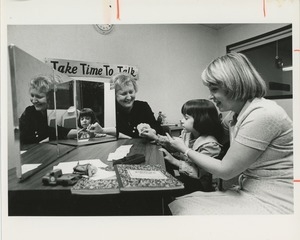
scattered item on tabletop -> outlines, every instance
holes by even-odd
[[[119,147],[115,150],[115,152],[110,153],[108,156],[107,161],[111,161],[120,159],[124,157],[130,152],[130,147],[131,149],[132,145],[123,145]]]
[[[116,178],[92,180],[87,178],[82,178],[71,188],[71,192],[72,194],[85,195],[94,195],[109,194],[115,194],[120,192],[118,182]]]
[[[113,165],[120,164],[139,164],[145,162],[145,155],[141,154],[135,154],[130,156],[124,157],[122,158],[117,160],[113,160]]]
[[[97,171],[97,167],[96,167],[89,163],[85,164],[81,164],[81,166],[78,161],[77,167],[76,165],[73,169],[75,174],[85,175],[89,177],[93,176]]]
[[[184,189],[184,184],[174,177],[165,170],[163,169],[161,165],[139,165],[135,164],[133,165],[123,164],[118,164],[114,166],[116,173],[118,181],[119,181],[120,191],[149,191],[172,190],[177,190]]]
[[[81,177],[81,175],[77,174],[62,174],[62,170],[60,169],[55,169],[45,175],[42,179],[43,184],[46,185],[53,185],[53,186],[57,185],[70,186],[75,184]]]
[[[170,174],[159,165],[118,164],[114,166],[116,177],[112,178],[93,180],[90,178],[83,178],[78,181],[71,189],[72,194],[85,195],[90,195],[113,194],[129,191],[159,191],[180,190],[184,189],[184,184]]]

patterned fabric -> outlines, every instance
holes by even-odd
[[[240,176],[239,186],[228,190],[224,192],[215,192],[209,193],[197,192],[178,198],[169,205],[173,215],[220,214],[293,214],[293,137],[292,122],[283,109],[273,101],[262,98],[247,102],[237,118],[237,123],[230,128],[231,141],[236,141],[246,146],[261,150],[263,154]]]
[[[117,174],[117,178],[119,179],[120,187],[121,191],[135,191],[139,190],[141,191],[146,190],[144,191],[155,190],[162,190],[183,189],[183,184],[165,170],[163,169],[161,165],[151,165],[129,164],[119,164],[114,166]],[[130,174],[132,174],[131,170],[132,171],[138,174],[140,173],[144,177],[135,177]],[[161,177],[158,178],[150,177],[157,174]]]

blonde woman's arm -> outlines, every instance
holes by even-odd
[[[237,142],[233,142],[228,150],[226,154],[221,161],[209,156],[192,150],[187,147],[180,138],[172,138],[167,133],[171,146],[184,153],[198,166],[209,172],[219,178],[226,180],[230,179],[238,175],[247,169],[251,165],[256,161],[263,151],[248,147]]]

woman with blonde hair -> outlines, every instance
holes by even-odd
[[[184,144],[180,138],[169,138],[171,146],[182,152],[197,165],[217,177],[226,180],[239,176],[239,185],[222,192],[213,192],[209,193],[197,192],[178,198],[169,205],[172,214],[179,215],[206,214],[293,214],[293,134],[292,121],[283,109],[273,101],[265,99],[266,86],[264,81],[245,55],[238,53],[230,53],[212,61],[202,73],[203,82],[210,90],[211,98],[221,112],[231,111],[223,121],[225,129],[229,131],[230,147],[221,161],[215,159],[190,149]]]
[[[39,142],[48,138],[51,140],[56,140],[56,132],[55,128],[48,126],[47,111],[51,97],[52,99],[51,93],[53,93],[54,85],[61,81],[58,76],[46,75],[39,75],[34,77],[30,82],[29,90],[30,98],[32,105],[27,107],[21,116],[19,120],[20,138],[21,145],[39,143]],[[62,127],[58,127],[58,138],[65,138],[70,130]]]
[[[121,138],[134,138],[141,137],[140,133],[141,129],[145,127],[149,129],[155,133],[162,133],[162,128],[159,123],[155,120],[154,114],[151,108],[147,102],[143,101],[136,100],[136,94],[138,90],[136,79],[128,73],[123,72],[117,74],[112,77],[111,82],[115,89],[116,103],[116,129],[108,128],[104,128],[100,129],[96,128],[96,132],[117,135]]]

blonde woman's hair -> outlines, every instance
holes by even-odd
[[[251,100],[257,97],[258,98],[264,97],[266,93],[266,86],[265,82],[257,71],[246,56],[240,53],[233,52],[226,55],[217,58],[210,63],[202,73],[202,77],[204,85],[209,86],[213,85],[218,86],[222,88],[226,91],[227,95],[230,99],[236,100],[240,100],[244,101]]]
[[[39,76],[35,76],[30,82],[29,90],[34,89],[35,89],[40,92],[47,93],[54,88],[54,85],[60,82],[61,82],[61,78],[59,76],[45,75],[37,75]]]
[[[123,72],[121,73],[119,73],[113,76],[112,75],[111,81],[112,85],[113,83],[115,87],[115,91],[117,91],[125,86],[130,85],[128,84],[132,83],[136,93],[138,91],[137,82],[136,84],[136,79],[131,75],[127,73]]]

